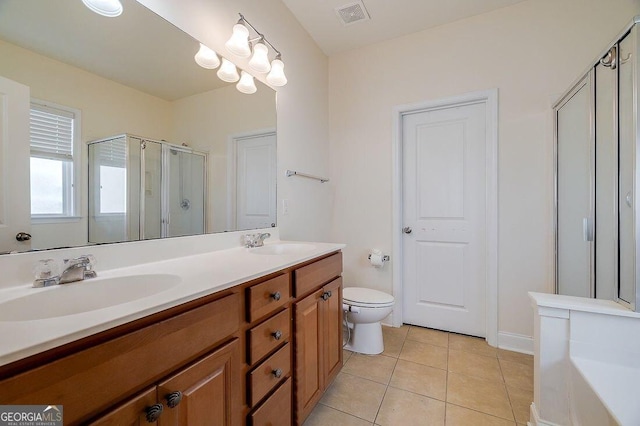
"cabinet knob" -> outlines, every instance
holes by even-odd
[[[163,411],[163,405],[159,403],[146,407],[145,412],[146,415],[145,418],[148,423],[152,423],[156,422],[162,413]]]
[[[282,332],[279,330],[278,330],[274,332],[273,331],[272,335],[275,339],[276,340],[280,340],[282,336]]]
[[[321,297],[324,301],[328,300],[328,299],[330,296],[329,292],[323,292],[323,295],[322,293]]]
[[[279,292],[275,292],[270,295],[273,300],[278,301],[281,299],[281,293]]]
[[[327,291],[327,294],[329,298],[332,297],[332,292],[331,291]]]
[[[170,408],[174,408],[181,402],[183,394],[179,391],[175,391],[170,393],[169,393],[165,398],[167,402],[167,406]]]
[[[283,373],[282,369],[278,369],[280,368],[273,370],[272,373],[276,378],[280,378],[281,377]]]

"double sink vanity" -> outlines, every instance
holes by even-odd
[[[237,247],[101,271],[96,278],[43,288],[34,288],[29,284],[0,289],[0,376],[0,400],[2,404],[63,405],[65,424],[157,424],[161,425],[224,424],[302,424],[342,366],[342,245],[323,243],[291,243],[276,241],[257,248]]]

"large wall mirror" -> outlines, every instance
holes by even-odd
[[[0,253],[270,227],[276,225],[276,116],[275,91],[256,80],[257,92],[251,95],[240,93],[234,85],[218,79],[215,70],[202,68],[193,60],[200,43],[134,0],[123,0],[124,13],[114,19],[101,16],[87,9],[80,0],[0,0],[0,118],[0,219]]]

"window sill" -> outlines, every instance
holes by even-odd
[[[35,217],[31,216],[31,223],[34,225],[43,224],[66,223],[75,223],[80,222],[83,218],[79,216],[43,216]]]

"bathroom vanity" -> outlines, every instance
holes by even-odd
[[[133,302],[75,314],[19,321],[0,321],[0,334],[16,336],[17,344],[0,346],[0,403],[5,404],[28,404],[63,405],[65,424],[233,424],[302,424],[342,366],[342,244],[322,244],[306,245],[278,243],[255,249],[230,249],[105,272],[102,277],[70,285],[87,287],[116,277],[143,276],[153,269],[158,276],[169,271],[181,279],[180,283],[164,291]],[[16,292],[56,292],[65,288],[40,289],[20,288]],[[22,334],[28,329],[33,331],[29,337]],[[288,246],[297,247],[287,253]]]

